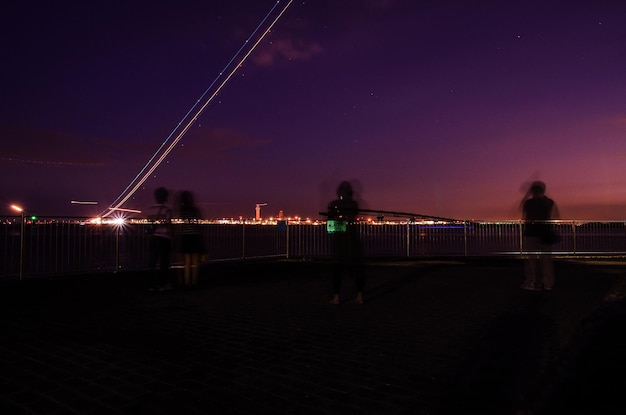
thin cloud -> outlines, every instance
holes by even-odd
[[[256,51],[251,57],[252,62],[259,66],[266,67],[273,66],[276,62],[284,60],[296,60],[300,61],[309,60],[323,52],[323,48],[318,43],[295,39],[282,38],[273,40],[262,48]]]
[[[0,160],[4,162],[34,164],[57,166],[78,166],[82,167],[91,165],[98,166],[105,163],[103,148],[96,140],[89,140],[66,133],[20,126],[8,125],[0,125],[0,138],[3,143],[0,153]]]

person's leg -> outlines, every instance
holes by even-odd
[[[525,263],[525,278],[521,286],[524,289],[536,289],[537,277],[539,269],[539,261],[540,245],[537,237],[527,237],[525,240],[525,250],[527,253],[527,259]]]
[[[191,254],[185,252],[184,257],[184,282],[185,286],[189,286],[191,283]]]
[[[198,253],[193,253],[191,259],[191,285],[196,288],[198,284],[199,266],[200,254]]]
[[[363,294],[365,282],[365,268],[362,259],[358,259],[354,265],[355,278],[356,288],[357,292],[355,300],[357,304],[363,304]]]
[[[170,239],[157,237],[158,243],[159,265],[160,286],[162,287],[170,283],[169,275],[170,261],[170,255],[171,243]]]
[[[169,274],[170,274],[171,258],[172,243],[171,239],[164,238],[163,257],[161,265],[163,267],[165,275],[167,282],[171,282]]]
[[[552,290],[554,283],[554,274],[553,263],[551,255],[547,254],[542,256],[541,260],[541,264],[543,273],[543,288],[546,290]]]
[[[537,272],[539,259],[536,255],[529,255],[525,263],[525,278],[521,288],[528,289],[534,289],[535,285]]]
[[[180,287],[184,286],[184,268],[182,269],[178,269],[176,273],[177,275],[177,283]]]
[[[363,299],[363,295],[362,291],[358,291],[356,295],[355,302],[358,304],[363,304],[364,300]]]
[[[340,292],[342,279],[343,269],[344,264],[340,261],[336,261],[333,265],[332,286],[333,284],[333,296],[331,300],[331,304],[339,304],[340,300]]]
[[[151,235],[150,235],[148,240],[149,258],[149,272],[147,281],[148,289],[152,291],[158,289],[160,276],[159,271],[157,268],[157,262],[160,260],[159,255],[157,242],[157,238]]]

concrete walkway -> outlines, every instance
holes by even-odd
[[[519,289],[524,268],[521,260],[375,261],[368,263],[364,305],[352,304],[354,283],[349,277],[344,280],[345,303],[330,306],[330,268],[326,262],[280,261],[239,264],[208,264],[203,270],[198,291],[146,292],[143,274],[123,274],[0,282],[0,413],[5,414],[145,414],[487,414],[622,413],[626,341],[626,265],[612,261],[556,262],[557,284],[552,292],[530,292]]]

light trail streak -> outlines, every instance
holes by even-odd
[[[81,201],[73,200],[69,203],[73,204],[84,205],[96,205],[99,203],[96,201]]]
[[[221,77],[238,57],[269,18],[277,7],[280,1],[276,1],[274,5],[257,26],[241,47],[233,56],[224,68],[182,119],[141,170],[124,190],[111,204],[108,210],[100,214],[103,218],[109,215],[125,203],[143,185],[150,175],[154,172],[180,141],[200,115],[219,93],[227,83],[234,75],[278,21],[290,6],[293,0],[289,0],[287,3],[248,50],[204,103],[195,113],[191,119],[189,118],[193,111],[209,92]],[[162,150],[176,132],[187,119],[189,120],[163,152]]]
[[[141,213],[141,210],[131,209],[115,207],[110,207],[108,208],[110,212],[111,213],[115,211],[119,211],[133,213]]]

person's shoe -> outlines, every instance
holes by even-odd
[[[361,292],[358,292],[356,297],[355,299],[355,303],[358,304],[363,304],[363,296]]]
[[[523,284],[519,287],[522,289],[533,291],[535,291],[539,290],[532,285],[530,285]]]
[[[329,303],[333,305],[337,305],[340,304],[339,298],[338,296],[334,296]]]
[[[160,293],[161,292],[174,290],[173,289],[173,287],[171,283],[168,283],[163,286],[159,288]]]

